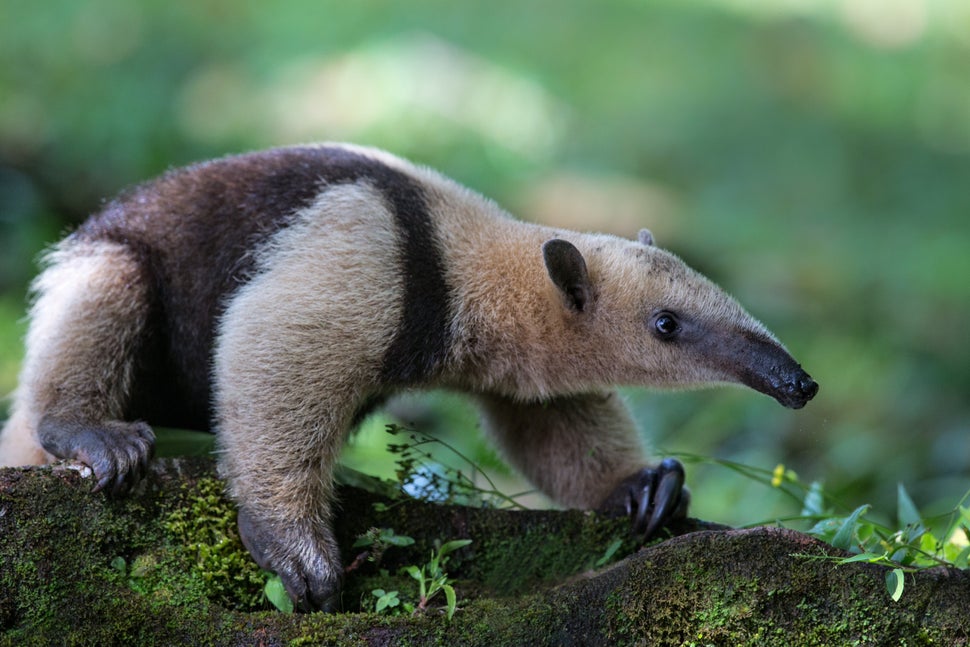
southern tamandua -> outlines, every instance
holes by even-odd
[[[562,506],[631,512],[645,536],[688,507],[682,467],[671,458],[651,467],[626,407],[612,388],[620,384],[674,387],[728,382],[744,384],[794,409],[804,406],[819,388],[768,330],[720,289],[641,233],[637,242],[516,222],[495,204],[437,173],[377,150],[330,144],[275,149],[192,165],[125,192],[49,251],[44,272],[36,279],[24,362],[10,417],[0,436],[0,465],[40,464],[59,458],[76,459],[92,467],[99,489],[122,493],[144,473],[154,446],[151,424],[217,431],[220,470],[239,509],[239,533],[259,565],[278,573],[300,609],[333,609],[343,571],[331,527],[332,471],[347,430],[394,389],[440,387],[466,391],[481,407],[484,426],[511,464]]]

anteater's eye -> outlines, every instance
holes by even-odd
[[[679,324],[676,318],[670,312],[660,312],[654,319],[653,325],[657,336],[664,340],[672,339],[679,329]]]

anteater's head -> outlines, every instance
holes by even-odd
[[[605,236],[576,237],[576,244],[557,238],[543,244],[544,264],[563,310],[562,316],[576,352],[585,358],[598,357],[600,372],[609,373],[613,381],[661,387],[689,387],[722,382],[742,384],[772,397],[787,408],[800,409],[817,394],[818,385],[791,356],[782,344],[725,292],[674,255],[655,246],[651,235],[645,229],[636,243]]]

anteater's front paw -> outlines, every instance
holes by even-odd
[[[238,515],[238,527],[242,541],[260,567],[278,574],[297,610],[305,612],[314,611],[332,611],[337,608],[342,577],[342,568],[337,547],[328,531],[314,532],[308,528],[261,519],[240,507]]]
[[[685,476],[683,467],[677,459],[667,458],[654,468],[646,467],[624,479],[604,500],[598,508],[601,512],[617,515],[624,514],[631,517],[632,531],[636,534],[642,534],[644,540],[649,539],[661,527],[673,520],[685,517],[690,499],[689,491],[684,487]]]
[[[146,472],[154,451],[155,436],[150,426],[143,422],[108,421],[101,423],[88,423],[71,421],[45,416],[38,426],[38,436],[44,449],[56,457],[77,460],[89,466],[94,473],[96,481],[94,491],[105,490],[114,495],[123,494],[139,482]]]

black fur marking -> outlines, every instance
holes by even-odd
[[[255,269],[253,251],[290,223],[297,212],[310,205],[326,186],[367,180],[386,197],[401,232],[400,262],[405,276],[404,314],[398,331],[383,361],[383,375],[388,382],[415,382],[429,377],[442,362],[448,347],[449,293],[427,203],[420,185],[401,172],[354,152],[334,147],[291,147],[231,157],[179,169],[125,192],[82,225],[74,234],[75,239],[118,241],[134,251],[153,279],[153,305],[147,338],[151,340],[139,365],[145,369],[136,376],[132,415],[156,423],[176,408],[177,425],[204,429],[210,419],[212,349],[216,326],[229,296],[251,278]]]
[[[404,273],[403,317],[397,332],[383,359],[382,372],[384,379],[391,383],[411,383],[425,380],[432,376],[445,360],[450,344],[450,289],[445,280],[443,258],[436,239],[432,220],[422,188],[405,175],[382,166],[381,171],[374,179],[392,204],[402,241],[399,257]]]

